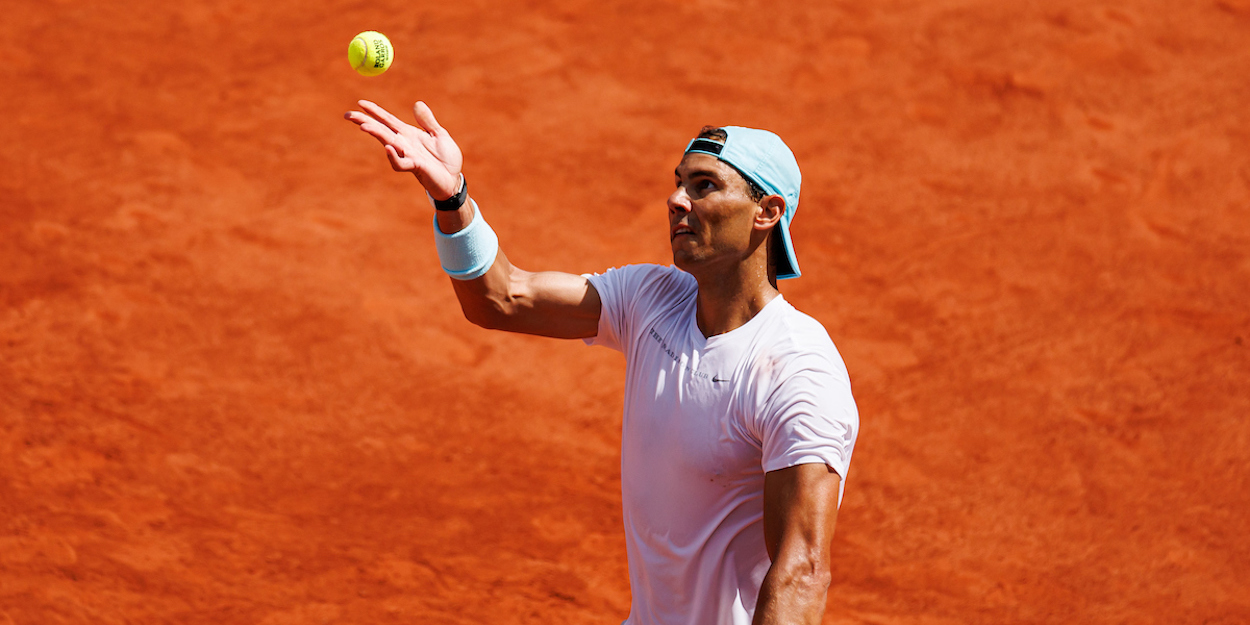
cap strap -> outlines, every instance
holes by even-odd
[[[691,142],[687,148],[687,152],[693,151],[706,152],[719,156],[724,148],[724,144],[707,139],[697,138]]]

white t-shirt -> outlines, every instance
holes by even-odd
[[[858,416],[844,363],[822,325],[778,296],[743,326],[724,334],[704,338],[695,319],[697,284],[693,276],[673,267],[633,265],[587,276],[603,302],[597,337],[585,341],[624,352],[627,362],[622,441],[622,500],[632,598],[628,625],[750,625],[761,584],[770,564],[763,533],[764,473],[804,463],[825,463],[845,480],[858,430]]]

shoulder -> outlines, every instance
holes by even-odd
[[[853,396],[848,372],[842,358],[825,328],[814,318],[786,304],[769,323],[767,332],[761,337],[764,342],[757,354],[755,367],[751,377],[753,384],[751,400],[764,429],[790,422],[795,419],[811,432],[823,432],[822,439],[850,436],[852,442],[858,427],[858,412]],[[838,424],[835,430],[826,431],[830,424]]]
[[[845,365],[841,356],[824,326],[816,319],[790,305],[788,301],[783,301],[765,331],[764,351],[773,369],[780,374],[779,379],[784,380],[804,372],[829,374],[842,379],[848,379]]]
[[[683,295],[698,288],[693,276],[672,266],[665,266],[654,264],[633,264],[609,269],[601,273],[584,275],[598,291],[609,290],[619,295],[630,296],[640,292],[657,295]]]
[[[695,283],[693,276],[675,267],[648,263],[639,263],[610,268],[600,273],[586,274],[587,278],[611,278],[617,280],[633,280],[645,282],[666,281]]]

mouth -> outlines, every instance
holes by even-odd
[[[686,226],[678,226],[672,229],[670,237],[671,240],[675,240],[679,237],[684,236],[694,236],[694,231],[690,228]]]

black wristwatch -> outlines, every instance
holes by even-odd
[[[467,187],[467,182],[462,173],[460,188],[456,194],[445,200],[433,200],[435,209],[441,211],[454,211],[458,210],[464,205],[468,198]]]

